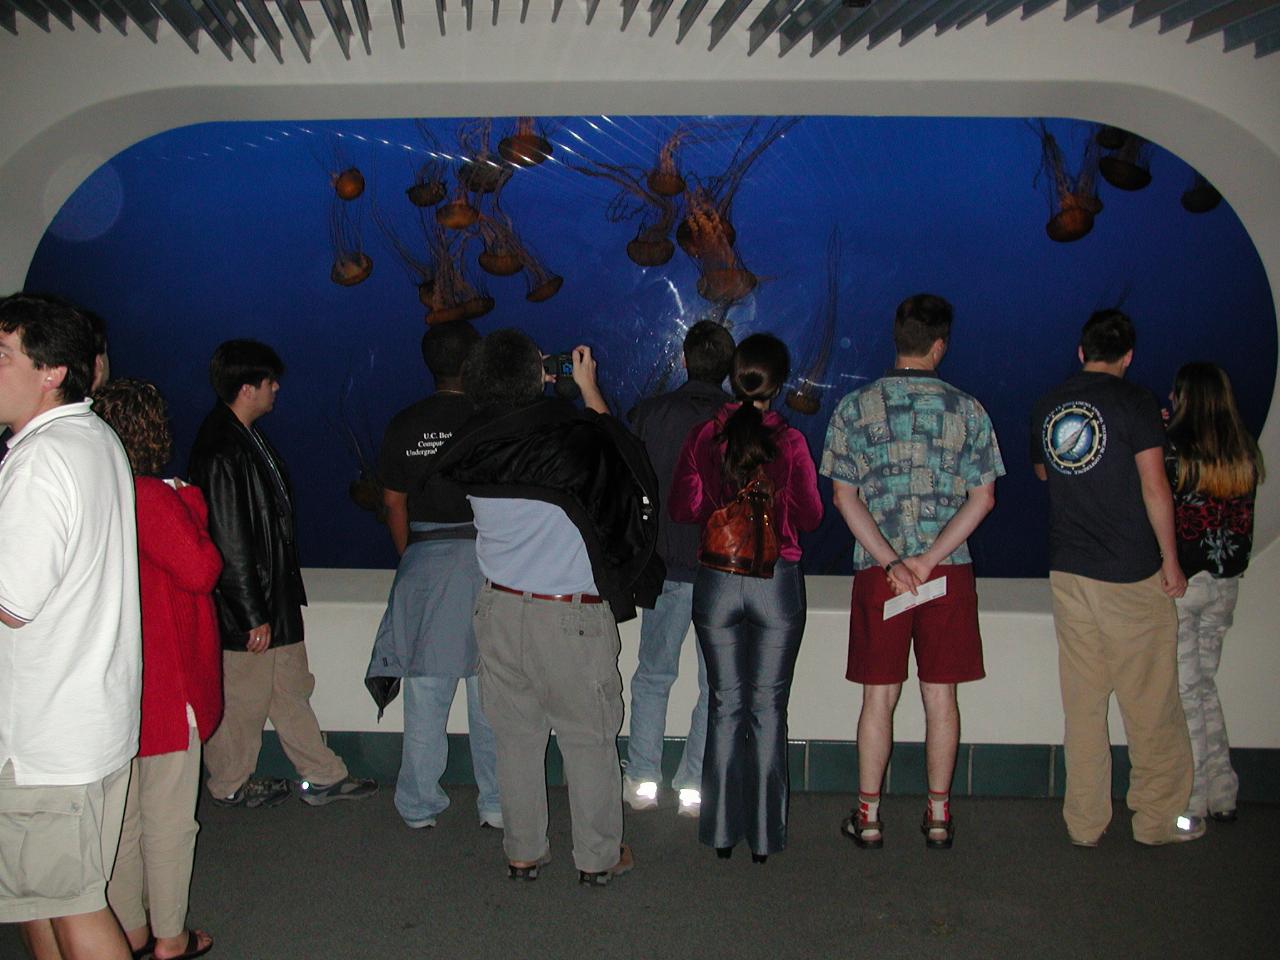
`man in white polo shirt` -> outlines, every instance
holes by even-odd
[[[85,397],[94,376],[94,340],[89,321],[72,306],[50,298],[18,294],[0,299],[0,423],[13,430],[0,471],[0,752],[0,922],[21,922],[24,943],[35,960],[127,960],[131,952],[104,896],[120,833],[131,758],[138,746],[141,652],[133,483],[127,458],[114,433],[92,411]]]

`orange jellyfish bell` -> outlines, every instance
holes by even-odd
[[[478,220],[480,215],[479,211],[464,199],[456,199],[437,208],[435,212],[436,220],[443,226],[450,229],[460,230],[470,226]]]
[[[699,279],[697,285],[698,293],[708,301],[721,304],[732,304],[746,297],[757,286],[758,278],[749,270],[737,267],[729,267],[707,270]]]
[[[334,261],[331,268],[330,279],[336,284],[343,286],[354,286],[364,281],[371,273],[373,265],[371,258],[362,252],[338,256]]]
[[[462,305],[453,305],[429,310],[426,315],[426,323],[430,326],[434,326],[465,318],[465,311]]]
[[[691,214],[680,222],[676,231],[676,241],[689,256],[696,258],[706,256],[718,250],[722,244],[732,247],[736,240],[736,230],[731,223],[715,214],[705,215]]]
[[[359,168],[351,167],[332,177],[332,185],[338,197],[348,202],[361,196],[365,188],[365,179]]]
[[[686,181],[678,172],[659,169],[655,169],[648,174],[647,183],[650,189],[655,193],[661,196],[671,197],[681,195],[686,190]]]
[[[643,267],[651,267],[662,266],[671,260],[676,246],[668,239],[664,238],[650,240],[638,237],[627,243],[626,251],[629,258],[635,263]]]
[[[519,272],[523,268],[523,264],[519,256],[513,252],[501,250],[487,250],[480,253],[477,259],[481,268],[490,274],[498,276],[509,276]]]
[[[820,410],[822,397],[821,391],[806,382],[798,389],[792,390],[787,393],[785,400],[786,405],[791,409],[803,415],[814,415]]]
[[[431,181],[417,184],[406,189],[406,195],[411,203],[419,207],[431,207],[440,202],[445,196],[447,191],[445,183],[441,181]]]
[[[499,155],[507,162],[516,166],[527,167],[543,163],[554,152],[551,143],[543,137],[533,132],[518,132],[500,140],[498,148]]]
[[[486,158],[478,158],[462,165],[458,171],[458,178],[467,190],[476,193],[493,193],[506,183],[512,173],[511,169]]]
[[[549,299],[559,291],[563,283],[563,277],[556,275],[552,275],[530,289],[526,295],[526,299],[531,302],[542,302]]]
[[[1097,204],[1088,202],[1093,199],[1072,194],[1067,194],[1061,198],[1061,209],[1053,215],[1046,225],[1046,234],[1055,242],[1064,243],[1076,241],[1087,235],[1093,227]]]

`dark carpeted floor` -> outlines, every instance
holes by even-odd
[[[627,837],[635,852],[637,870],[604,889],[579,888],[570,855],[566,793],[551,790],[553,862],[533,884],[506,879],[500,833],[477,827],[473,788],[451,788],[454,804],[434,830],[411,831],[402,825],[386,788],[370,801],[310,808],[294,801],[273,810],[223,810],[205,804],[191,903],[191,921],[214,935],[218,960],[275,960],[279,958],[686,958],[918,958],[1268,958],[1280,955],[1280,810],[1246,806],[1237,825],[1210,824],[1210,835],[1197,842],[1152,849],[1132,843],[1122,807],[1098,850],[1070,847],[1060,817],[1060,800],[959,799],[957,846],[950,852],[927,851],[919,831],[923,800],[891,796],[885,802],[886,846],[863,852],[837,834],[850,797],[807,793],[792,796],[790,849],[756,866],[742,847],[728,863],[696,843],[696,824],[668,808],[627,815]],[[22,956],[14,928],[0,928],[0,958]]]

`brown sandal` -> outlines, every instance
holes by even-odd
[[[927,809],[926,811],[921,829],[925,837],[927,848],[944,850],[952,848],[955,831],[955,818],[948,816],[947,820],[935,820],[930,818]],[[936,839],[931,836],[932,831],[945,831],[945,839]]]
[[[850,839],[861,849],[878,849],[883,847],[883,823],[878,820],[863,820],[860,816],[860,811],[855,808],[851,812],[850,816],[842,821],[841,832]],[[863,837],[866,832],[875,832],[880,835],[870,839]]]

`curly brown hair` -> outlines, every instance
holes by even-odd
[[[92,394],[94,412],[104,420],[117,434],[129,459],[134,474],[140,476],[157,476],[170,459],[172,439],[164,399],[153,383],[141,380],[122,378],[107,382]]]

